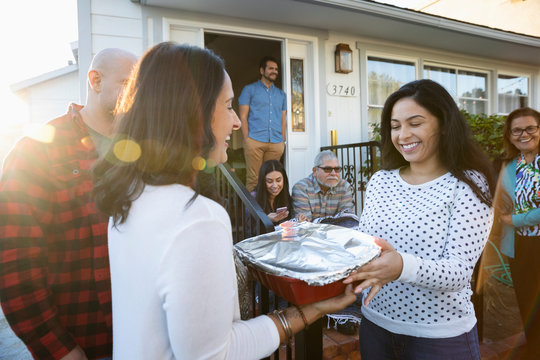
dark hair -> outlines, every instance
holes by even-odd
[[[277,160],[268,160],[262,164],[259,172],[258,181],[255,189],[256,191],[256,201],[267,214],[275,210],[280,207],[287,207],[290,217],[292,214],[292,202],[289,190],[288,178],[285,170],[282,164]],[[283,178],[283,190],[278,194],[274,200],[274,209],[272,209],[270,205],[268,192],[265,181],[266,175],[273,171],[277,171],[281,173]]]
[[[217,99],[224,83],[225,73],[223,61],[210,50],[168,42],[163,42],[153,47],[146,52],[138,63],[117,107],[117,126],[112,144],[104,159],[97,161],[94,167],[95,184],[94,193],[96,204],[104,213],[112,216],[115,224],[123,223],[127,218],[132,202],[140,196],[146,184],[153,185],[181,184],[193,187],[197,171],[215,142],[211,127],[211,121]]]
[[[536,119],[537,125],[540,125],[540,112],[537,111],[529,107],[525,107],[514,110],[507,117],[505,121],[503,132],[503,145],[504,149],[503,160],[507,161],[511,160],[517,156],[520,152],[512,143],[510,139],[511,124],[513,120],[520,117],[531,116]],[[540,143],[539,145],[539,151],[540,149]]]
[[[440,132],[438,146],[440,160],[447,170],[459,180],[465,182],[482,202],[490,206],[492,202],[492,195],[495,187],[492,166],[487,156],[476,143],[472,136],[470,128],[451,95],[439,84],[431,80],[423,79],[408,83],[389,96],[384,105],[381,117],[382,168],[389,170],[398,168],[409,164],[395,147],[392,142],[391,135],[391,116],[395,103],[404,98],[410,98],[437,118]],[[466,170],[476,170],[485,176],[489,187],[489,192],[482,191]]]
[[[275,57],[270,56],[266,56],[262,58],[259,65],[259,68],[266,69],[267,63],[269,61],[271,61],[275,63],[279,66],[279,62],[278,61]]]

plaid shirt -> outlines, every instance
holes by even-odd
[[[312,174],[301,180],[294,185],[292,191],[292,198],[294,211],[294,215],[304,214],[310,221],[317,218],[327,216],[333,216],[344,210],[348,210],[353,211],[352,194],[350,186],[345,180],[341,179],[335,187],[330,188],[325,194],[321,189],[314,175]]]
[[[14,332],[21,338],[36,359],[60,359],[79,344],[89,359],[110,356],[112,352],[112,323],[110,281],[107,240],[107,217],[99,212],[91,199],[93,184],[90,171],[90,167],[98,155],[86,128],[79,114],[80,106],[72,104],[67,114],[48,123],[45,128],[54,130],[53,141],[39,141],[26,137],[20,140],[5,160],[0,185],[0,295],[3,311]]]

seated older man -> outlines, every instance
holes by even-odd
[[[320,217],[333,216],[344,210],[353,211],[352,194],[350,186],[345,180],[341,179],[341,168],[338,160],[336,156],[332,151],[327,150],[321,152],[316,156],[312,174],[296,183],[293,187],[292,191],[293,209],[295,217],[301,219],[305,216],[308,222]]]

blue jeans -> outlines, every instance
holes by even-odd
[[[376,325],[363,317],[361,322],[359,335],[360,337],[360,350],[362,360],[384,360],[388,359],[403,360],[479,360],[481,359],[476,325],[467,333],[454,337],[448,338],[423,338],[397,334],[388,331]]]

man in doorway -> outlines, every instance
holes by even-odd
[[[22,138],[6,158],[0,180],[0,293],[2,308],[9,325],[36,359],[99,359],[112,357],[112,321],[110,279],[107,238],[108,217],[97,210],[91,195],[93,186],[91,165],[110,145],[116,101],[137,60],[135,55],[120,49],[105,49],[96,54],[88,72],[88,93],[85,107],[71,103],[68,113],[47,123],[44,127],[49,136],[45,139]]]
[[[278,62],[274,57],[266,56],[261,60],[259,69],[261,77],[258,81],[244,87],[239,98],[239,113],[242,124],[241,128],[244,141],[244,150],[247,172],[246,186],[249,191],[253,191],[257,183],[259,170],[263,162],[274,159],[279,161],[284,151],[287,130],[286,119],[286,94],[274,85],[278,75]]]
[[[350,186],[345,180],[341,179],[341,167],[335,154],[329,150],[319,152],[314,161],[314,166],[312,170],[312,174],[296,183],[293,187],[292,192],[293,208],[295,217],[302,215],[309,221],[322,217],[333,216],[343,211],[348,211],[353,212],[352,192]]]

